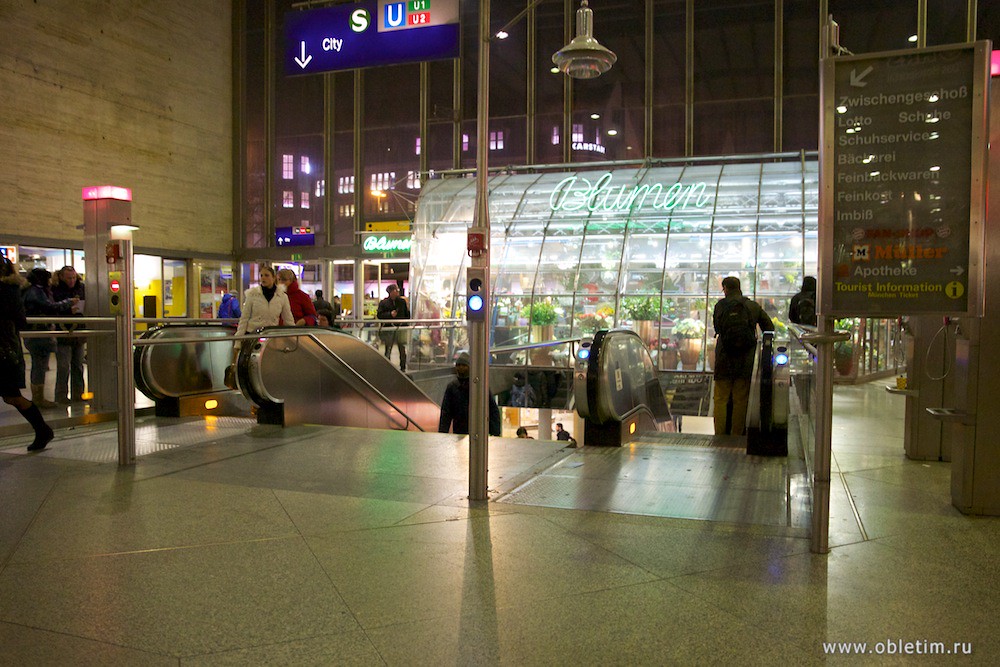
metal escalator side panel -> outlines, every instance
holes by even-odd
[[[283,402],[286,423],[312,423],[402,430],[418,428],[407,421],[406,415],[424,431],[436,431],[439,415],[438,405],[381,354],[378,350],[347,333],[310,327],[307,332],[288,328],[280,329],[311,334],[298,337],[267,338],[268,329],[261,333],[260,346],[250,356],[250,383],[253,393],[273,402]]]
[[[170,397],[174,398],[210,392],[223,392],[228,390],[224,383],[225,371],[230,362],[232,345],[229,341],[222,340],[212,342],[212,338],[225,338],[233,333],[231,328],[219,325],[164,325],[146,332],[140,338],[148,340],[168,340],[172,338],[204,337],[205,342],[147,346],[137,347],[133,359],[137,386],[143,394],[154,400]]]
[[[670,413],[661,389],[656,368],[642,339],[630,330],[614,330],[605,332],[598,332],[591,347],[591,360],[587,375],[587,386],[588,416],[597,423],[623,420],[639,406],[645,406],[657,421],[670,421]]]

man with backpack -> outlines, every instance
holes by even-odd
[[[716,303],[713,315],[713,324],[718,338],[715,358],[714,421],[716,435],[743,435],[746,427],[746,416],[756,348],[756,330],[759,325],[761,331],[774,331],[773,323],[760,305],[742,295],[739,279],[730,275],[721,281],[725,297]],[[727,405],[732,399],[732,416],[727,430]]]
[[[788,314],[789,319],[792,323],[816,326],[817,322],[816,303],[816,278],[812,276],[807,276],[803,278],[801,290],[791,298]]]

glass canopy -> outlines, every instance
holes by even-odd
[[[491,346],[513,345],[580,337],[602,328],[633,327],[648,344],[661,369],[710,370],[715,337],[710,314],[721,295],[721,279],[732,274],[740,278],[744,294],[760,302],[782,332],[791,295],[798,291],[804,275],[817,275],[818,162],[812,160],[619,168],[614,170],[500,175],[490,178],[491,268]],[[417,207],[411,261],[415,277],[412,297],[414,318],[463,317],[465,304],[466,233],[475,209],[475,179],[447,178],[426,182]]]

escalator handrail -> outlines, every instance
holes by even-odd
[[[406,420],[407,424],[411,424],[416,427],[419,431],[424,432],[424,429],[403,410],[398,406],[388,397],[363,376],[353,368],[335,352],[331,350],[312,332],[306,332],[303,334],[296,334],[300,337],[304,335],[312,339],[317,345],[346,369],[358,380],[365,385],[389,407],[397,412]],[[254,338],[270,337],[262,335]],[[433,400],[427,397],[429,401],[433,402]],[[279,336],[282,337],[291,337],[289,336]]]

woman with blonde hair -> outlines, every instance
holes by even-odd
[[[275,271],[272,267],[263,264],[259,270],[259,286],[249,288],[245,293],[243,306],[236,335],[242,335],[248,332],[252,332],[267,326],[276,326],[280,324],[291,326],[295,324],[285,287],[277,283]]]

